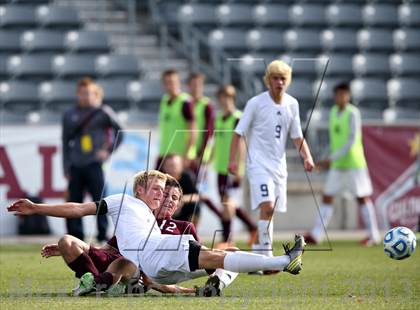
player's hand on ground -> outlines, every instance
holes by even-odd
[[[310,156],[310,158],[306,158],[304,161],[304,168],[305,170],[310,172],[314,169],[315,165],[313,160]]]
[[[61,253],[58,247],[58,244],[47,244],[46,246],[45,244],[41,250],[41,256],[45,258],[47,258],[55,256],[60,256],[61,254]]]
[[[7,208],[8,212],[15,212],[14,215],[30,215],[35,214],[35,210],[36,206],[33,202],[27,199],[19,199],[13,203]]]

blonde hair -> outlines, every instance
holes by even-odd
[[[235,98],[236,96],[236,91],[234,86],[229,84],[227,84],[220,87],[217,92],[217,96],[219,97],[222,95],[224,95],[228,97]]]
[[[281,60],[273,60],[268,66],[264,77],[264,81],[267,88],[269,88],[271,75],[276,74],[283,75],[286,79],[286,88],[290,85],[292,76],[292,69],[288,64]]]
[[[149,171],[141,171],[137,173],[134,175],[133,190],[133,195],[136,196],[136,190],[138,186],[142,187],[142,188],[146,189],[149,180],[157,179],[166,182],[167,178],[167,175],[159,171],[155,170],[151,170]]]

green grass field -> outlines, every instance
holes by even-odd
[[[72,274],[60,258],[43,259],[39,254],[40,246],[30,245],[0,246],[0,309],[78,309],[103,308],[170,309],[231,309],[235,308],[256,309],[410,309],[420,309],[420,257],[418,251],[411,257],[402,261],[390,260],[383,252],[381,246],[370,248],[363,248],[355,242],[334,242],[332,251],[327,252],[313,251],[305,251],[303,271],[298,277],[283,273],[272,276],[262,276],[240,275],[234,283],[224,291],[222,297],[212,298],[172,295],[164,296],[158,293],[148,292],[146,296],[102,297],[93,296],[76,298],[68,295],[72,287],[77,283]],[[205,279],[186,282],[185,286],[199,285],[204,283]],[[276,254],[282,253],[280,243],[276,243]]]

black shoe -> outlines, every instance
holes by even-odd
[[[211,297],[220,296],[221,291],[223,288],[223,284],[220,280],[218,276],[214,275],[209,277],[204,287],[200,288],[197,288],[196,295],[198,296]]]

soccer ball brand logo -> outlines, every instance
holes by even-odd
[[[414,253],[416,246],[416,237],[414,233],[409,229],[405,227],[400,226],[392,229],[387,232],[384,237],[384,251],[390,258],[398,260],[404,259],[410,257]]]

